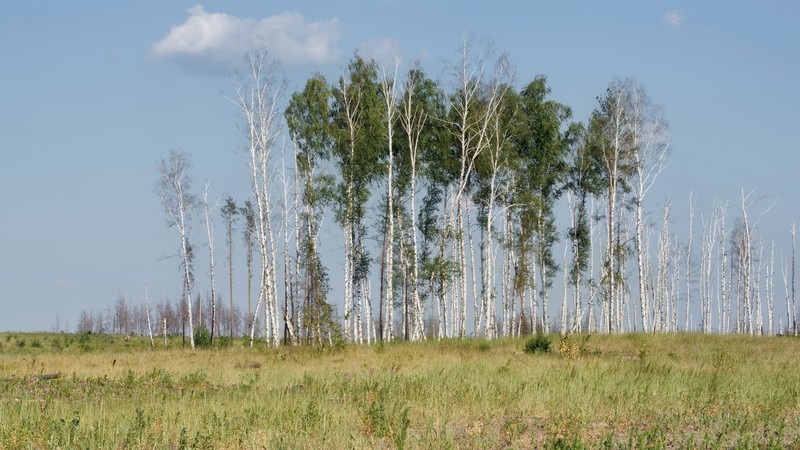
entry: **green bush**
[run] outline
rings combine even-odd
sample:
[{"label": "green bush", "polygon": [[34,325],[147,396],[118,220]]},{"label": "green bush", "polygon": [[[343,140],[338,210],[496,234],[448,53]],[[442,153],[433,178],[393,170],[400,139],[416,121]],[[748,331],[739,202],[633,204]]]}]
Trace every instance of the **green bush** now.
[{"label": "green bush", "polygon": [[204,325],[200,325],[194,329],[194,339],[195,347],[207,348],[211,346],[211,340],[210,331]]},{"label": "green bush", "polygon": [[537,333],[536,335],[528,339],[525,344],[523,349],[525,353],[535,353],[539,352],[546,353],[550,351],[550,341],[545,335],[541,333]]},{"label": "green bush", "polygon": [[94,350],[91,344],[91,331],[81,333],[78,339],[78,343],[81,350],[87,352]]},{"label": "green bush", "polygon": [[231,341],[229,336],[216,336],[215,339],[214,345],[218,347],[227,347],[231,345]]}]

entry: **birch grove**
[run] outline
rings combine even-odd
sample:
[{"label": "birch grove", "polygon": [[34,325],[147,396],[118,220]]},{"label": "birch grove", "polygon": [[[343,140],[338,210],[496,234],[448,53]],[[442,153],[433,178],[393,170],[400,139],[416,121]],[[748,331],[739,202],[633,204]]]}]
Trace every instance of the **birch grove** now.
[{"label": "birch grove", "polygon": [[[386,69],[355,54],[333,83],[316,73],[284,102],[285,83],[265,52],[250,52],[246,74],[235,77],[233,102],[240,115],[252,193],[240,209],[229,196],[222,209],[228,246],[230,314],[224,327],[234,332],[233,228],[238,214],[244,219],[248,298],[246,325],[251,347],[259,337],[268,346],[278,346],[281,341],[322,346],[341,341],[370,345],[376,340],[479,337],[494,338],[536,332],[682,332],[767,334],[796,333],[794,225],[791,229],[791,255],[757,226],[770,208],[753,194],[742,191],[737,210],[729,212],[725,200],[714,199],[710,208],[690,193],[687,211],[666,198],[657,214],[645,200],[667,171],[671,147],[665,110],[654,103],[638,81],[613,79],[584,124],[574,119],[570,107],[556,101],[543,75],[516,89],[511,58],[476,39],[465,39],[456,62],[448,65],[443,83],[429,78],[418,61],[405,70],[399,57]],[[182,292],[192,346],[196,290],[189,233],[194,199],[190,192],[187,155],[174,152],[158,166],[161,179],[157,191],[180,240]],[[214,232],[207,187],[202,193],[209,254],[211,336],[217,331],[219,305],[214,272]],[[251,265],[257,266],[259,279],[254,309],[251,304]],[[775,286],[776,269],[783,278],[783,300]],[[277,157],[278,147],[291,153],[291,160]],[[335,220],[325,223],[329,210]],[[728,230],[729,213],[735,220]]]}]

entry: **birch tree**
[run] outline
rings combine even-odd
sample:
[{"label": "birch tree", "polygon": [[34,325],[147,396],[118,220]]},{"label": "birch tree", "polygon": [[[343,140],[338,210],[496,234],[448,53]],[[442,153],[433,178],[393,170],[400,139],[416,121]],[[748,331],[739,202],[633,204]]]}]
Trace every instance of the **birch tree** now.
[{"label": "birch tree", "polygon": [[488,146],[476,162],[475,177],[476,192],[473,198],[479,207],[478,221],[481,226],[480,253],[480,267],[481,289],[480,301],[475,310],[475,334],[490,338],[496,337],[496,266],[496,251],[494,229],[495,220],[502,214],[502,209],[506,207],[500,204],[507,196],[503,189],[509,186],[508,179],[511,161],[515,159],[513,154],[514,150],[513,137],[516,130],[520,103],[518,95],[510,88],[505,88],[496,111],[491,117],[488,129]]},{"label": "birch tree", "polygon": [[[407,75],[400,101],[398,118],[402,132],[398,144],[399,155],[405,154],[403,170],[399,171],[398,189],[402,190],[402,186],[407,186],[409,201],[409,211],[411,243],[408,258],[410,264],[409,283],[415,313],[414,324],[422,330],[424,335],[423,302],[419,288],[420,280],[420,265],[430,260],[430,250],[426,245],[421,255],[418,241],[417,180],[419,173],[424,169],[430,176],[436,171],[425,161],[432,161],[435,149],[442,144],[436,140],[441,123],[443,99],[441,92],[433,81],[427,78],[419,65],[415,63]],[[432,215],[438,201],[434,201],[438,190],[438,186],[433,186],[427,192],[427,201],[433,201],[425,210]],[[426,230],[422,230],[423,238],[434,239],[435,220],[431,217]],[[435,293],[431,282],[429,286],[430,294]]]},{"label": "birch tree", "polygon": [[[396,83],[397,75],[400,62],[399,58],[395,58],[394,70],[390,75],[384,67],[380,83],[380,90],[383,103],[383,117],[387,152],[386,169],[387,191],[386,196],[387,204],[386,209],[387,227],[385,239],[386,283],[386,293],[385,300],[387,315],[387,333],[384,337],[387,341],[392,341],[392,312],[394,308],[394,264],[395,218],[396,214],[394,202],[395,198],[395,192],[394,173],[395,169],[394,152],[394,137],[396,122],[398,118]],[[417,307],[419,302],[418,297],[414,299],[414,310],[410,336],[412,341],[418,340],[423,332]],[[404,303],[404,310],[408,309],[407,304]],[[403,314],[405,321],[408,314]]]},{"label": "birch tree", "polygon": [[334,99],[332,112],[334,133],[333,157],[341,173],[341,180],[336,188],[335,201],[337,207],[336,218],[343,228],[345,253],[344,270],[344,334],[346,339],[361,342],[363,338],[363,311],[371,306],[366,296],[368,275],[370,267],[370,256],[364,243],[366,232],[366,205],[371,193],[370,189],[383,171],[380,164],[382,145],[381,113],[376,65],[373,61],[367,62],[357,55],[349,63],[346,74],[341,76],[333,94]]},{"label": "birch tree", "polygon": [[[790,311],[787,325],[787,332],[791,329],[794,335],[798,335],[796,317],[797,313],[796,306],[796,301],[795,284],[796,276],[795,272],[796,266],[796,228],[795,224],[792,224],[791,229],[792,250],[791,265],[791,302],[787,301],[787,311]],[[790,303],[792,307],[789,307]]]},{"label": "birch tree", "polygon": [[488,44],[478,48],[479,44],[472,38],[465,38],[461,50],[461,60],[451,66],[450,70],[455,89],[450,98],[450,127],[453,134],[458,164],[449,227],[453,230],[455,239],[452,246],[451,260],[456,269],[451,310],[454,314],[454,327],[452,331],[460,337],[465,336],[466,328],[467,286],[466,240],[468,238],[469,216],[468,191],[476,160],[489,144],[488,130],[493,116],[496,112],[503,94],[510,84],[511,70],[507,54],[500,55],[494,66],[494,74],[487,73],[487,63],[493,49]]},{"label": "birch tree", "polygon": [[191,218],[191,212],[196,204],[196,199],[191,193],[191,179],[188,172],[191,166],[191,161],[188,155],[179,151],[171,150],[168,160],[160,160],[157,165],[160,178],[155,190],[161,201],[168,220],[168,226],[173,227],[177,230],[180,240],[179,252],[182,262],[181,266],[183,274],[183,294],[188,315],[189,333],[191,349],[194,349],[194,335],[191,292],[193,283],[192,256],[192,248],[189,242],[189,237]]},{"label": "birch tree", "polygon": [[664,118],[663,109],[652,104],[643,87],[635,81],[631,81],[629,85],[631,99],[630,112],[630,121],[633,152],[634,188],[633,199],[635,207],[636,223],[635,243],[637,255],[640,307],[642,318],[642,326],[644,331],[649,331],[650,327],[647,321],[649,310],[645,273],[645,256],[643,250],[643,235],[645,226],[644,209],[644,198],[651,188],[667,164],[670,151],[669,134],[669,126]]},{"label": "birch tree", "polygon": [[[656,280],[652,290],[652,297],[656,303],[652,306],[656,309],[652,312],[646,307],[641,310],[648,315],[642,318],[642,323],[646,324],[651,314],[653,318],[652,329],[644,328],[643,331],[648,332],[652,331],[665,332],[669,329],[668,324],[670,318],[668,312],[671,299],[670,294],[670,274],[678,267],[671,267],[671,236],[669,231],[671,207],[671,203],[667,201],[663,205],[662,224],[658,242],[658,259]],[[646,300],[643,304],[647,305]]]},{"label": "birch tree", "polygon": [[685,318],[685,330],[687,333],[690,329],[690,316],[691,285],[692,265],[692,244],[693,236],[694,214],[694,210],[696,202],[693,199],[693,194],[690,190],[689,195],[689,210],[688,215],[689,219],[688,240],[686,247],[685,285],[686,289]]},{"label": "birch tree", "polygon": [[215,336],[215,330],[217,326],[216,315],[217,308],[216,301],[215,274],[215,246],[213,225],[213,221],[211,211],[217,206],[209,206],[208,195],[209,191],[210,181],[206,180],[202,194],[204,215],[207,233],[209,253],[209,270],[211,305],[210,339],[212,344]]},{"label": "birch tree", "polygon": [[569,128],[565,137],[569,147],[568,165],[566,173],[565,187],[568,193],[568,203],[570,214],[570,226],[567,233],[570,243],[572,259],[569,275],[573,291],[573,296],[575,319],[572,328],[572,332],[581,330],[582,307],[583,303],[582,292],[582,275],[589,267],[591,247],[591,226],[588,201],[601,193],[603,184],[597,158],[592,157],[591,150],[586,127],[582,124],[572,123]]},{"label": "birch tree", "polygon": [[774,261],[775,243],[773,239],[771,243],[770,261],[767,267],[766,280],[766,296],[768,304],[768,335],[774,335],[774,284],[775,268]]},{"label": "birch tree", "polygon": [[596,156],[599,160],[605,182],[607,215],[606,220],[606,230],[607,246],[604,261],[604,276],[606,311],[609,319],[606,326],[608,332],[614,332],[616,324],[614,320],[615,313],[614,309],[619,301],[619,286],[623,278],[618,263],[622,257],[619,239],[618,221],[615,214],[618,210],[618,196],[621,190],[629,188],[628,181],[633,169],[635,150],[633,143],[634,138],[630,112],[631,108],[631,81],[614,80],[608,88],[605,95],[598,99],[599,105],[592,115],[590,125],[593,148]]},{"label": "birch tree", "polygon": [[233,346],[234,314],[233,291],[233,234],[236,223],[238,219],[238,215],[239,209],[231,196],[227,196],[224,200],[224,204],[220,210],[221,215],[225,223],[226,236],[226,240],[228,247],[229,279],[229,301],[230,305],[228,323],[230,343]]},{"label": "birch tree", "polygon": [[322,214],[333,185],[332,176],[322,173],[320,168],[331,156],[333,142],[330,105],[332,94],[326,79],[319,73],[308,79],[303,90],[293,94],[285,115],[294,147],[298,194],[300,198],[300,210],[295,219],[299,291],[301,292],[303,325],[309,341],[316,341],[321,345],[333,324],[332,308],[328,301],[329,286],[327,269],[320,260],[318,239]]},{"label": "birch tree", "polygon": [[243,233],[243,240],[246,248],[247,284],[247,319],[246,323],[247,331],[251,329],[254,323],[254,316],[252,313],[252,304],[251,300],[252,294],[252,266],[253,258],[254,236],[256,231],[255,210],[250,200],[246,200],[244,204],[239,211],[244,220]]},{"label": "birch tree", "polygon": [[[277,285],[276,268],[277,250],[273,234],[271,219],[270,183],[274,170],[272,159],[272,152],[275,141],[281,130],[279,105],[287,83],[279,75],[276,63],[270,60],[265,51],[251,51],[248,55],[249,70],[245,80],[239,77],[235,80],[236,98],[233,100],[238,107],[244,121],[243,129],[247,143],[247,153],[255,205],[255,233],[261,259],[260,287],[259,298],[253,316],[257,316],[260,305],[264,302],[265,320],[265,340],[268,345],[278,346],[280,342],[278,320]],[[255,320],[252,320],[250,332],[250,342],[253,346]]]},{"label": "birch tree", "polygon": [[700,296],[701,330],[704,334],[712,332],[712,309],[711,307],[712,295],[711,289],[712,285],[712,265],[714,248],[717,242],[718,238],[720,218],[720,208],[715,208],[710,219],[701,218],[702,226],[703,230],[701,238],[700,269]]}]

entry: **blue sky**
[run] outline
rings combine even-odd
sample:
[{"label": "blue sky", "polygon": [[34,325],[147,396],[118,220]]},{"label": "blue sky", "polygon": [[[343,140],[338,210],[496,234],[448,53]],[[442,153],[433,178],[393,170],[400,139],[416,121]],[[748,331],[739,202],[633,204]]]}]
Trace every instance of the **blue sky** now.
[{"label": "blue sky", "polygon": [[[261,43],[283,61],[291,92],[315,71],[335,78],[355,50],[383,62],[395,51],[406,61],[419,58],[431,77],[444,77],[443,62],[454,61],[465,33],[477,32],[511,54],[519,86],[542,74],[547,75],[553,98],[572,106],[576,120],[585,120],[613,77],[633,77],[643,84],[652,100],[664,107],[672,130],[673,160],[648,198],[653,212],[665,198],[673,199],[676,232],[682,229],[689,190],[694,192],[701,210],[709,211],[715,196],[730,200],[729,223],[733,222],[740,190],[758,189],[758,195],[769,197],[753,208],[757,210],[778,199],[761,223],[763,236],[785,245],[790,224],[798,220],[800,145],[796,130],[800,129],[800,4],[793,1],[742,2],[698,1],[446,2],[389,0],[385,1],[214,2],[100,1],[69,2],[57,1],[0,2],[0,192],[4,201],[0,231],[0,330],[50,329],[56,316],[73,327],[80,309],[98,310],[123,295],[139,303],[148,284],[151,300],[176,297],[181,291],[177,260],[162,258],[174,254],[177,241],[152,190],[156,180],[155,162],[174,148],[191,153],[195,164],[192,172],[197,192],[209,177],[214,198],[228,192],[241,201],[248,195],[247,171],[235,108],[226,98],[232,90],[230,71],[248,40]],[[212,31],[197,35],[198,25]]]}]

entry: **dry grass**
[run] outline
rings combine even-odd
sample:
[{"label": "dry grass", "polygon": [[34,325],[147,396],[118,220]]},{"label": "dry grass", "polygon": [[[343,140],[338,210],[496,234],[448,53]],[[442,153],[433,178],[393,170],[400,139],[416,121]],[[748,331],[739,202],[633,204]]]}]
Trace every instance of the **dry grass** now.
[{"label": "dry grass", "polygon": [[[512,339],[489,342],[465,340],[319,350],[310,348],[248,349],[237,341],[234,347],[193,351],[182,349],[178,339],[152,350],[144,337],[126,342],[117,336],[0,335],[0,448],[449,448],[644,448],[800,447],[800,373],[797,369],[800,342],[795,338],[682,335],[573,336],[563,345],[552,335],[554,352],[528,355],[522,352],[524,340]],[[40,379],[32,375],[60,373],[57,379]]]}]

